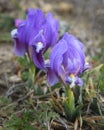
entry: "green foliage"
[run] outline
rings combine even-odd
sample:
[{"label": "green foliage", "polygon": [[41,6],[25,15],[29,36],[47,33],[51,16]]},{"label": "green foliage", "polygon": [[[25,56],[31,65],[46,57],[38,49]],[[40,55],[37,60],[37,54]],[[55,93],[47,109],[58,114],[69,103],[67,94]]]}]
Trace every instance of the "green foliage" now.
[{"label": "green foliage", "polygon": [[26,55],[22,57],[18,57],[18,60],[22,69],[28,68],[26,69],[28,69],[30,65],[30,61],[28,55],[27,57],[27,53]]},{"label": "green foliage", "polygon": [[75,101],[73,93],[70,89],[69,85],[66,89],[66,96],[63,102],[63,103],[65,110],[66,115],[69,120],[73,121],[75,119],[74,115],[75,109]]},{"label": "green foliage", "polygon": [[[66,96],[64,100],[63,99],[63,104],[66,116],[68,120],[74,122],[76,118],[78,118],[81,114],[83,105],[82,101],[82,97],[81,96],[82,92],[80,92],[78,96],[79,98],[80,99],[77,98],[75,102],[75,92],[70,89],[69,86],[66,88]],[[78,90],[77,85],[75,89],[77,88]],[[79,88],[80,90],[80,87]]]},{"label": "green foliage", "polygon": [[[4,97],[3,96],[0,96],[0,115],[1,117],[7,117],[11,115],[16,107],[16,103],[12,103],[12,100],[10,98]],[[1,119],[0,122],[1,122]],[[1,118],[2,119],[2,118]]]},{"label": "green foliage", "polygon": [[35,73],[35,69],[36,69],[34,64],[29,58],[27,54],[23,57],[19,57],[18,60],[20,64],[20,66],[22,70],[22,72],[21,77],[23,81],[27,81],[26,82],[27,89],[32,88],[34,88],[34,83]]},{"label": "green foliage", "polygon": [[104,64],[103,66],[100,70],[99,81],[99,87],[102,93],[104,92]]},{"label": "green foliage", "polygon": [[14,18],[10,16],[7,14],[0,14],[0,30],[8,31],[12,30],[10,29],[13,28],[14,22]]},{"label": "green foliage", "polygon": [[[95,69],[94,72],[93,72],[95,76],[94,82],[96,82],[96,80],[99,85],[98,86],[101,92],[104,92],[104,65],[101,67],[102,68],[98,68],[100,69],[96,71]],[[104,57],[104,53],[101,53],[104,52],[104,38],[102,38],[102,40],[99,44],[101,45],[99,45],[101,49],[101,52],[97,54],[95,55],[97,56],[93,57],[93,60],[95,64],[97,63],[101,64],[102,62],[104,64]],[[93,77],[92,74],[91,76]],[[98,65],[97,64],[97,66],[98,66]],[[97,68],[97,67],[96,66],[96,68]]]},{"label": "green foliage", "polygon": [[91,79],[94,89],[94,91],[97,91],[95,92],[99,91],[104,92],[104,79],[103,81],[104,77],[104,65],[102,64],[99,65],[93,68],[89,71],[84,73],[83,75],[84,83],[86,90],[88,89],[90,83],[90,79]]},{"label": "green foliage", "polygon": [[11,36],[9,31],[9,33],[7,32],[2,32],[4,33],[0,34],[0,42],[6,42],[4,43],[11,42],[12,41]]},{"label": "green foliage", "polygon": [[2,107],[11,103],[11,99],[9,98],[3,97],[5,96],[0,96],[0,107]]},{"label": "green foliage", "polygon": [[34,130],[34,125],[31,124],[31,122],[33,119],[33,112],[30,110],[26,111],[24,111],[21,116],[21,117],[18,116],[14,114],[13,116],[12,114],[11,121],[10,119],[7,123],[6,121],[6,130],[20,130],[18,129],[25,130]]},{"label": "green foliage", "polygon": [[6,125],[6,130],[38,130],[42,128],[47,129],[48,129],[48,124],[50,127],[50,123],[52,119],[56,119],[58,116],[59,115],[54,112],[52,112],[51,106],[52,105],[43,103],[39,105],[37,109],[25,109],[19,113],[18,114],[14,114],[12,115],[10,120],[6,122],[5,127]]},{"label": "green foliage", "polygon": [[100,53],[96,54],[95,58],[94,56],[95,61],[100,62],[104,64],[104,52],[103,54],[104,50],[104,38],[102,38],[101,42],[99,44],[101,51]]},{"label": "green foliage", "polygon": [[24,72],[23,70],[21,77],[23,81],[27,81],[28,79],[28,71],[26,69]]}]

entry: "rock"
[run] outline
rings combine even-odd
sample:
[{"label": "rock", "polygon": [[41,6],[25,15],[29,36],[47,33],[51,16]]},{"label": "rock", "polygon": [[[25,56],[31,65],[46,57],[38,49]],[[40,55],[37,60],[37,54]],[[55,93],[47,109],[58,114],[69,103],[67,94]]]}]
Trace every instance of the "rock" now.
[{"label": "rock", "polygon": [[[0,43],[0,61],[3,61],[1,62],[6,61],[7,61],[11,60],[14,54],[13,44],[12,46],[12,44]],[[4,46],[5,46],[5,47],[4,48]]]},{"label": "rock", "polygon": [[38,1],[34,0],[28,1],[30,0],[21,0],[19,3],[19,5],[22,10],[22,11],[26,11],[30,8],[38,8]]},{"label": "rock", "polygon": [[0,0],[0,11],[3,12],[10,11],[14,10],[17,6],[17,2],[12,0],[8,1],[9,0]]},{"label": "rock", "polygon": [[0,125],[0,130],[4,130],[5,129],[1,126]]},{"label": "rock", "polygon": [[[4,94],[7,90],[8,89],[7,84],[6,82],[1,79],[0,80],[0,96]],[[0,128],[0,130],[1,130],[1,129]]]},{"label": "rock", "polygon": [[18,83],[22,81],[20,77],[17,76],[19,75],[14,75],[9,78],[9,82],[14,83]]},{"label": "rock", "polygon": [[61,2],[58,4],[59,5],[55,7],[55,10],[60,13],[64,14],[67,13],[71,13],[73,10],[73,4],[65,2]]},{"label": "rock", "polygon": [[42,8],[44,12],[47,12],[52,11],[52,5],[47,3],[48,4],[45,4]]},{"label": "rock", "polygon": [[104,35],[104,9],[101,9],[97,10],[97,11],[94,18],[93,23],[93,28],[98,31],[102,34]]},{"label": "rock", "polygon": [[0,87],[6,88],[7,87],[6,83],[2,80],[0,78]]}]

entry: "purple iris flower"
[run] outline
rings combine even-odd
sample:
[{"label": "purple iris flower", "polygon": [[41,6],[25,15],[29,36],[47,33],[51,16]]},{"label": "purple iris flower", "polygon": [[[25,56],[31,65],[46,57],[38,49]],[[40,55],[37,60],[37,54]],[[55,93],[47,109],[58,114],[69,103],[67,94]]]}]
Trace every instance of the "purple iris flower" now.
[{"label": "purple iris flower", "polygon": [[46,18],[45,15],[42,11],[43,10],[37,9],[38,10],[33,9],[29,9],[28,11],[28,15],[27,19],[19,22],[20,21],[16,21],[20,23],[16,26],[19,28],[13,30],[11,33],[12,36],[15,42],[15,51],[16,55],[21,56],[22,56],[27,52],[34,62],[36,66],[43,70],[44,66],[44,60],[43,55],[49,47],[53,46],[56,42],[57,42],[58,38],[59,22],[55,19],[54,18],[52,14],[50,13],[49,13]]},{"label": "purple iris flower", "polygon": [[50,84],[50,85],[54,85],[58,80],[59,79],[65,83],[65,84],[68,83],[70,84],[70,88],[71,87],[75,86],[76,83],[78,86],[82,86],[83,84],[83,82],[81,78],[79,78],[79,76],[86,68],[85,55],[83,51],[83,44],[76,38],[73,35],[66,33],[65,34],[61,40],[55,45],[52,51],[50,58],[50,68],[48,74],[48,80]]},{"label": "purple iris flower", "polygon": [[38,34],[33,38],[31,44],[32,42],[31,52],[31,56],[34,62],[37,67],[43,70],[46,69],[45,62],[43,55],[47,50],[48,48],[53,46],[57,43],[58,37],[59,26],[59,22],[55,19],[54,19],[52,14],[50,13],[49,13],[46,19],[45,23],[42,27]]}]

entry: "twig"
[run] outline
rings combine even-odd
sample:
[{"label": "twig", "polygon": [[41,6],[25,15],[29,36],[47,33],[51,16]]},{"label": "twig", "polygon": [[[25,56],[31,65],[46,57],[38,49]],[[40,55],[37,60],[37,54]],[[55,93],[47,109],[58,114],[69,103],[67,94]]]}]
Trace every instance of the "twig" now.
[{"label": "twig", "polygon": [[4,73],[5,80],[7,88],[9,87],[8,78],[7,73]]},{"label": "twig", "polygon": [[[51,96],[51,93],[49,93],[44,95],[38,96],[31,97],[34,99],[40,99],[47,98]],[[54,93],[53,91],[52,93]]]},{"label": "twig", "polygon": [[21,84],[16,84],[14,85],[13,83],[12,87],[10,87],[6,93],[7,98],[9,96],[10,96],[16,91],[15,88],[20,87],[26,84],[22,83],[19,83]]},{"label": "twig", "polygon": [[92,99],[88,105],[86,113],[87,115],[89,112],[90,108],[92,101]]},{"label": "twig", "polygon": [[65,128],[67,130],[73,129],[73,125],[71,123],[69,128],[69,123],[68,125],[69,121],[68,123],[64,121],[66,120],[59,118],[57,120],[53,120],[52,127],[53,129],[55,126],[55,129],[57,125],[59,129],[60,126],[61,129]]},{"label": "twig", "polygon": [[26,93],[28,94],[23,97],[17,100],[17,102],[23,101],[24,100],[28,98],[34,91],[32,90],[28,93]]},{"label": "twig", "polygon": [[11,103],[8,105],[0,109],[1,110],[6,110],[8,107],[16,105],[18,104],[15,102],[14,102],[12,103]]}]

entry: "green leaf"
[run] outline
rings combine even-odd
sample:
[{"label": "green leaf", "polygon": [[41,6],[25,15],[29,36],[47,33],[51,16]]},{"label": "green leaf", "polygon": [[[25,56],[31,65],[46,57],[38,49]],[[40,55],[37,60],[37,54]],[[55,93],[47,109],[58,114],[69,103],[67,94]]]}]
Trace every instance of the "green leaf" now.
[{"label": "green leaf", "polygon": [[65,110],[66,116],[70,121],[73,121],[75,118],[75,100],[73,92],[70,88],[69,85],[66,89],[66,97],[63,102]]}]

